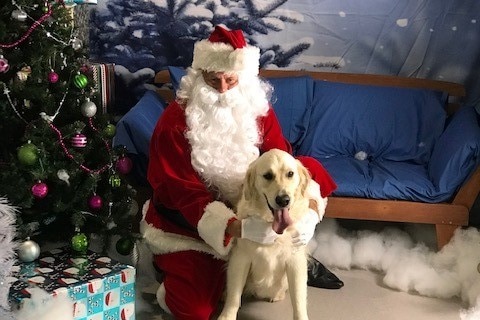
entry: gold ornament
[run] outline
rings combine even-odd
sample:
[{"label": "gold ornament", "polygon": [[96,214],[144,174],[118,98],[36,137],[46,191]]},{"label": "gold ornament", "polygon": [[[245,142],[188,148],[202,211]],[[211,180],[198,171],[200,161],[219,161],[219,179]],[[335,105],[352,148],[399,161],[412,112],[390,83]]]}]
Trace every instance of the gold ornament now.
[{"label": "gold ornament", "polygon": [[31,72],[31,67],[27,66],[26,66],[21,69],[21,70],[16,73],[18,79],[23,82],[27,80],[30,75],[32,71]]}]

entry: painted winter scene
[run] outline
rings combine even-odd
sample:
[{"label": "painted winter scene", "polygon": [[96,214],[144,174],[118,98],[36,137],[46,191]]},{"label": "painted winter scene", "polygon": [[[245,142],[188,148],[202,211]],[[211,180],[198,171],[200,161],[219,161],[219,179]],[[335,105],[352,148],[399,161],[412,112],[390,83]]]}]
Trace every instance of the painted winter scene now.
[{"label": "painted winter scene", "polygon": [[477,77],[473,77],[472,70],[480,70],[480,16],[480,3],[476,1],[425,1],[367,0],[363,1],[247,0],[200,0],[192,1],[170,0],[102,0],[92,7],[90,18],[90,52],[92,60],[114,63],[120,86],[136,96],[121,100],[131,103],[149,89],[155,73],[169,65],[187,67],[191,64],[193,45],[196,41],[207,37],[215,24],[223,24],[232,29],[243,29],[250,43],[261,48],[261,68],[271,68],[300,69],[333,72],[390,74],[411,77],[426,78],[464,83],[470,93],[468,100],[473,103],[478,103],[480,92],[480,83]]}]

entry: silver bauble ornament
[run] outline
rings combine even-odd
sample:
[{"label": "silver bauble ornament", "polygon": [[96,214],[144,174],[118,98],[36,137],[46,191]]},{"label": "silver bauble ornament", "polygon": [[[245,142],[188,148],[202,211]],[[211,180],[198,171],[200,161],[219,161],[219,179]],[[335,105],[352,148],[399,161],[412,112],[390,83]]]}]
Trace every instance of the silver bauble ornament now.
[{"label": "silver bauble ornament", "polygon": [[95,116],[96,112],[97,112],[97,108],[96,104],[88,99],[87,100],[81,107],[81,111],[84,116],[89,118]]},{"label": "silver bauble ornament", "polygon": [[40,249],[39,245],[35,242],[29,239],[27,239],[27,240],[20,244],[17,251],[19,260],[26,263],[31,262],[35,260],[39,257],[40,253]]},{"label": "silver bauble ornament", "polygon": [[18,10],[13,10],[11,14],[12,18],[16,19],[17,20],[22,22],[26,20],[27,18],[27,13],[22,10],[20,10],[16,9]]},{"label": "silver bauble ornament", "polygon": [[72,47],[75,51],[79,50],[83,47],[83,43],[80,39],[76,38],[74,38],[71,42]]},{"label": "silver bauble ornament", "polygon": [[137,215],[139,208],[138,203],[137,201],[132,199],[130,206],[130,208],[128,212],[128,214],[133,216]]}]

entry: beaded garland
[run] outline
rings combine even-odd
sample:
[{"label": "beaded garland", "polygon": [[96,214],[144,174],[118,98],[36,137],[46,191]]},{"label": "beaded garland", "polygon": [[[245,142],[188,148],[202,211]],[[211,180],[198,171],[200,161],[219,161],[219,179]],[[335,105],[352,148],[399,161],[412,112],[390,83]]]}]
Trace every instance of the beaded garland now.
[{"label": "beaded garland", "polygon": [[48,9],[46,13],[39,18],[38,20],[34,21],[31,27],[17,40],[11,43],[4,44],[0,43],[0,48],[12,48],[17,46],[26,40],[35,29],[37,28],[46,20],[52,15],[52,9],[51,5],[47,3],[47,5],[46,3]]}]

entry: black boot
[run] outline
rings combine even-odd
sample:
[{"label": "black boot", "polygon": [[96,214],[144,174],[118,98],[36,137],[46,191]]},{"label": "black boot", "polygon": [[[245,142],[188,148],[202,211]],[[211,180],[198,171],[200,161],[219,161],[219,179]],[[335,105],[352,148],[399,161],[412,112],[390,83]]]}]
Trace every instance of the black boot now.
[{"label": "black boot", "polygon": [[308,286],[327,289],[338,289],[344,286],[344,283],[336,275],[329,271],[326,267],[313,257],[309,255],[308,266],[308,283],[307,281]]}]

